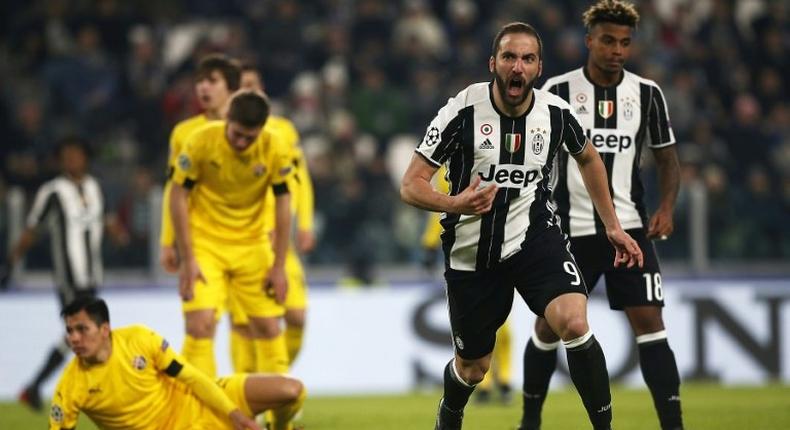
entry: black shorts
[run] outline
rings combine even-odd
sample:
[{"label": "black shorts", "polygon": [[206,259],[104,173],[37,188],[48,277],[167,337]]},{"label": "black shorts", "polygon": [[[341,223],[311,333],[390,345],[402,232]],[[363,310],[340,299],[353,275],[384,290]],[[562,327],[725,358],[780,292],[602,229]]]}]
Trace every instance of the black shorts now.
[{"label": "black shorts", "polygon": [[464,359],[475,359],[483,357],[493,350],[497,330],[506,320],[512,308],[514,289],[518,291],[531,310],[541,317],[548,303],[562,294],[575,293],[588,294],[580,272],[568,250],[568,242],[558,227],[551,227],[528,242],[523,249],[506,260],[486,270],[478,271],[460,271],[448,269],[445,274],[452,335],[455,352]]},{"label": "black shorts", "polygon": [[571,250],[582,272],[584,280],[590,291],[594,289],[601,275],[605,277],[607,295],[611,309],[622,310],[626,307],[651,305],[656,306],[664,306],[663,293],[661,285],[661,277],[658,260],[654,245],[646,236],[644,229],[632,229],[627,231],[638,243],[644,255],[644,266],[640,269],[637,265],[629,269],[623,266],[617,268],[613,266],[615,251],[605,235],[594,235],[570,238]]}]

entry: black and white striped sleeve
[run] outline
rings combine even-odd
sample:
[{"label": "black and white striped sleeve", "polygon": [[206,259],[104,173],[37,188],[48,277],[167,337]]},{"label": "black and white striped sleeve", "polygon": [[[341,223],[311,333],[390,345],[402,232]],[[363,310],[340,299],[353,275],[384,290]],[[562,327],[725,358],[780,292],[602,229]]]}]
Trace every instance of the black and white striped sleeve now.
[{"label": "black and white striped sleeve", "polygon": [[657,85],[650,87],[650,96],[649,101],[650,105],[647,111],[647,119],[649,135],[648,144],[650,148],[659,148],[671,145],[675,143],[675,137],[670,123],[666,101],[662,91]]},{"label": "black and white striped sleeve", "polygon": [[50,209],[54,204],[57,197],[53,182],[47,182],[39,188],[35,196],[34,201],[26,221],[26,226],[29,228],[36,228],[46,216]]},{"label": "black and white striped sleeve", "polygon": [[456,97],[448,100],[448,103],[444,107],[440,109],[437,115],[428,126],[426,133],[423,139],[417,147],[416,152],[437,168],[441,165],[459,148],[462,134],[461,131],[464,125],[463,117],[459,114],[463,107]]}]

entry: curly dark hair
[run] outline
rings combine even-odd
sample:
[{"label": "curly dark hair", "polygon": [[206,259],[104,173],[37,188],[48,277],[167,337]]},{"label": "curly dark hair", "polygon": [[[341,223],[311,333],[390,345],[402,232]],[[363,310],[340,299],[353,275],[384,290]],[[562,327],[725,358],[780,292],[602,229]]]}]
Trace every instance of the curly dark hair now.
[{"label": "curly dark hair", "polygon": [[585,11],[582,16],[585,27],[590,31],[595,24],[604,23],[610,23],[628,26],[636,29],[636,25],[639,20],[639,15],[634,5],[626,1],[614,0],[600,0]]}]

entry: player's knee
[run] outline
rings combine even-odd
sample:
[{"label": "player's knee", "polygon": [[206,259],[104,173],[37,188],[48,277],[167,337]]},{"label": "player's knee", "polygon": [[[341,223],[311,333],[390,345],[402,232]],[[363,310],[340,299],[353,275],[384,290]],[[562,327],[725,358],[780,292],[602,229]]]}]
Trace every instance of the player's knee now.
[{"label": "player's knee", "polygon": [[286,383],[282,385],[283,394],[289,403],[297,400],[301,395],[304,390],[304,386],[302,382],[297,379],[292,378],[288,378]]},{"label": "player's knee", "polygon": [[213,338],[214,336],[216,324],[213,318],[191,318],[187,320],[186,329],[187,334],[195,338]]},{"label": "player's knee", "polygon": [[459,376],[469,385],[475,385],[481,382],[488,371],[490,366],[490,362],[485,362],[482,360],[475,360],[473,361],[466,361],[459,366],[458,367]]},{"label": "player's knee", "polygon": [[537,318],[535,324],[535,333],[539,339],[545,343],[551,343],[559,341],[559,336],[553,331],[547,322],[544,318]]},{"label": "player's knee", "polygon": [[560,335],[563,340],[569,340],[578,338],[586,334],[589,330],[589,326],[587,320],[581,315],[573,315],[564,322]]},{"label": "player's knee", "polygon": [[302,311],[290,312],[291,311],[286,312],[285,317],[285,321],[287,326],[297,328],[303,328],[305,324],[305,314],[303,310]]},{"label": "player's knee", "polygon": [[279,336],[282,330],[280,326],[280,318],[252,318],[250,321],[250,326],[252,330],[252,335],[257,338],[271,339]]},{"label": "player's knee", "polygon": [[626,312],[635,335],[639,336],[640,335],[658,332],[665,329],[660,307],[646,307],[626,308]]}]

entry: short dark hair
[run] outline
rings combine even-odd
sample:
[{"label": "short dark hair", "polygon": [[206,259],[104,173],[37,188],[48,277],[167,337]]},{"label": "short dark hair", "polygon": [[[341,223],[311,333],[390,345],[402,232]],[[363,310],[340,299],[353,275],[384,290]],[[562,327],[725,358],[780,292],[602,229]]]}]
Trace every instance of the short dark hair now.
[{"label": "short dark hair", "polygon": [[597,24],[602,23],[611,23],[635,28],[640,18],[638,13],[634,5],[628,2],[619,0],[600,0],[588,8],[583,14],[583,22],[588,32]]},{"label": "short dark hair", "polygon": [[227,115],[228,121],[234,121],[245,127],[251,128],[264,126],[270,112],[270,106],[268,100],[265,95],[252,91],[245,91],[236,95],[232,98],[229,110]]},{"label": "short dark hair", "polygon": [[260,76],[261,74],[257,66],[254,64],[250,62],[242,62],[240,66],[241,73],[242,72],[254,72]]},{"label": "short dark hair", "polygon": [[241,66],[238,61],[223,54],[209,54],[201,59],[198,64],[196,72],[196,80],[200,80],[209,76],[214,71],[218,71],[223,77],[230,92],[238,90],[240,86],[241,72]]},{"label": "short dark hair", "polygon": [[519,33],[523,33],[534,36],[537,40],[539,48],[539,59],[542,59],[542,40],[536,29],[532,25],[521,22],[511,22],[502,27],[494,39],[492,46],[491,56],[496,58],[499,50],[499,45],[503,37],[508,34]]},{"label": "short dark hair", "polygon": [[70,147],[78,148],[82,151],[86,158],[90,159],[92,156],[92,149],[90,143],[84,138],[79,136],[73,135],[69,135],[71,136],[66,136],[58,140],[55,146],[54,150],[56,158],[60,158],[65,148]]},{"label": "short dark hair", "polygon": [[104,300],[100,298],[92,296],[83,296],[75,299],[65,307],[63,309],[60,314],[62,318],[72,316],[84,310],[92,321],[98,326],[104,323],[109,323],[110,321],[108,306]]}]

